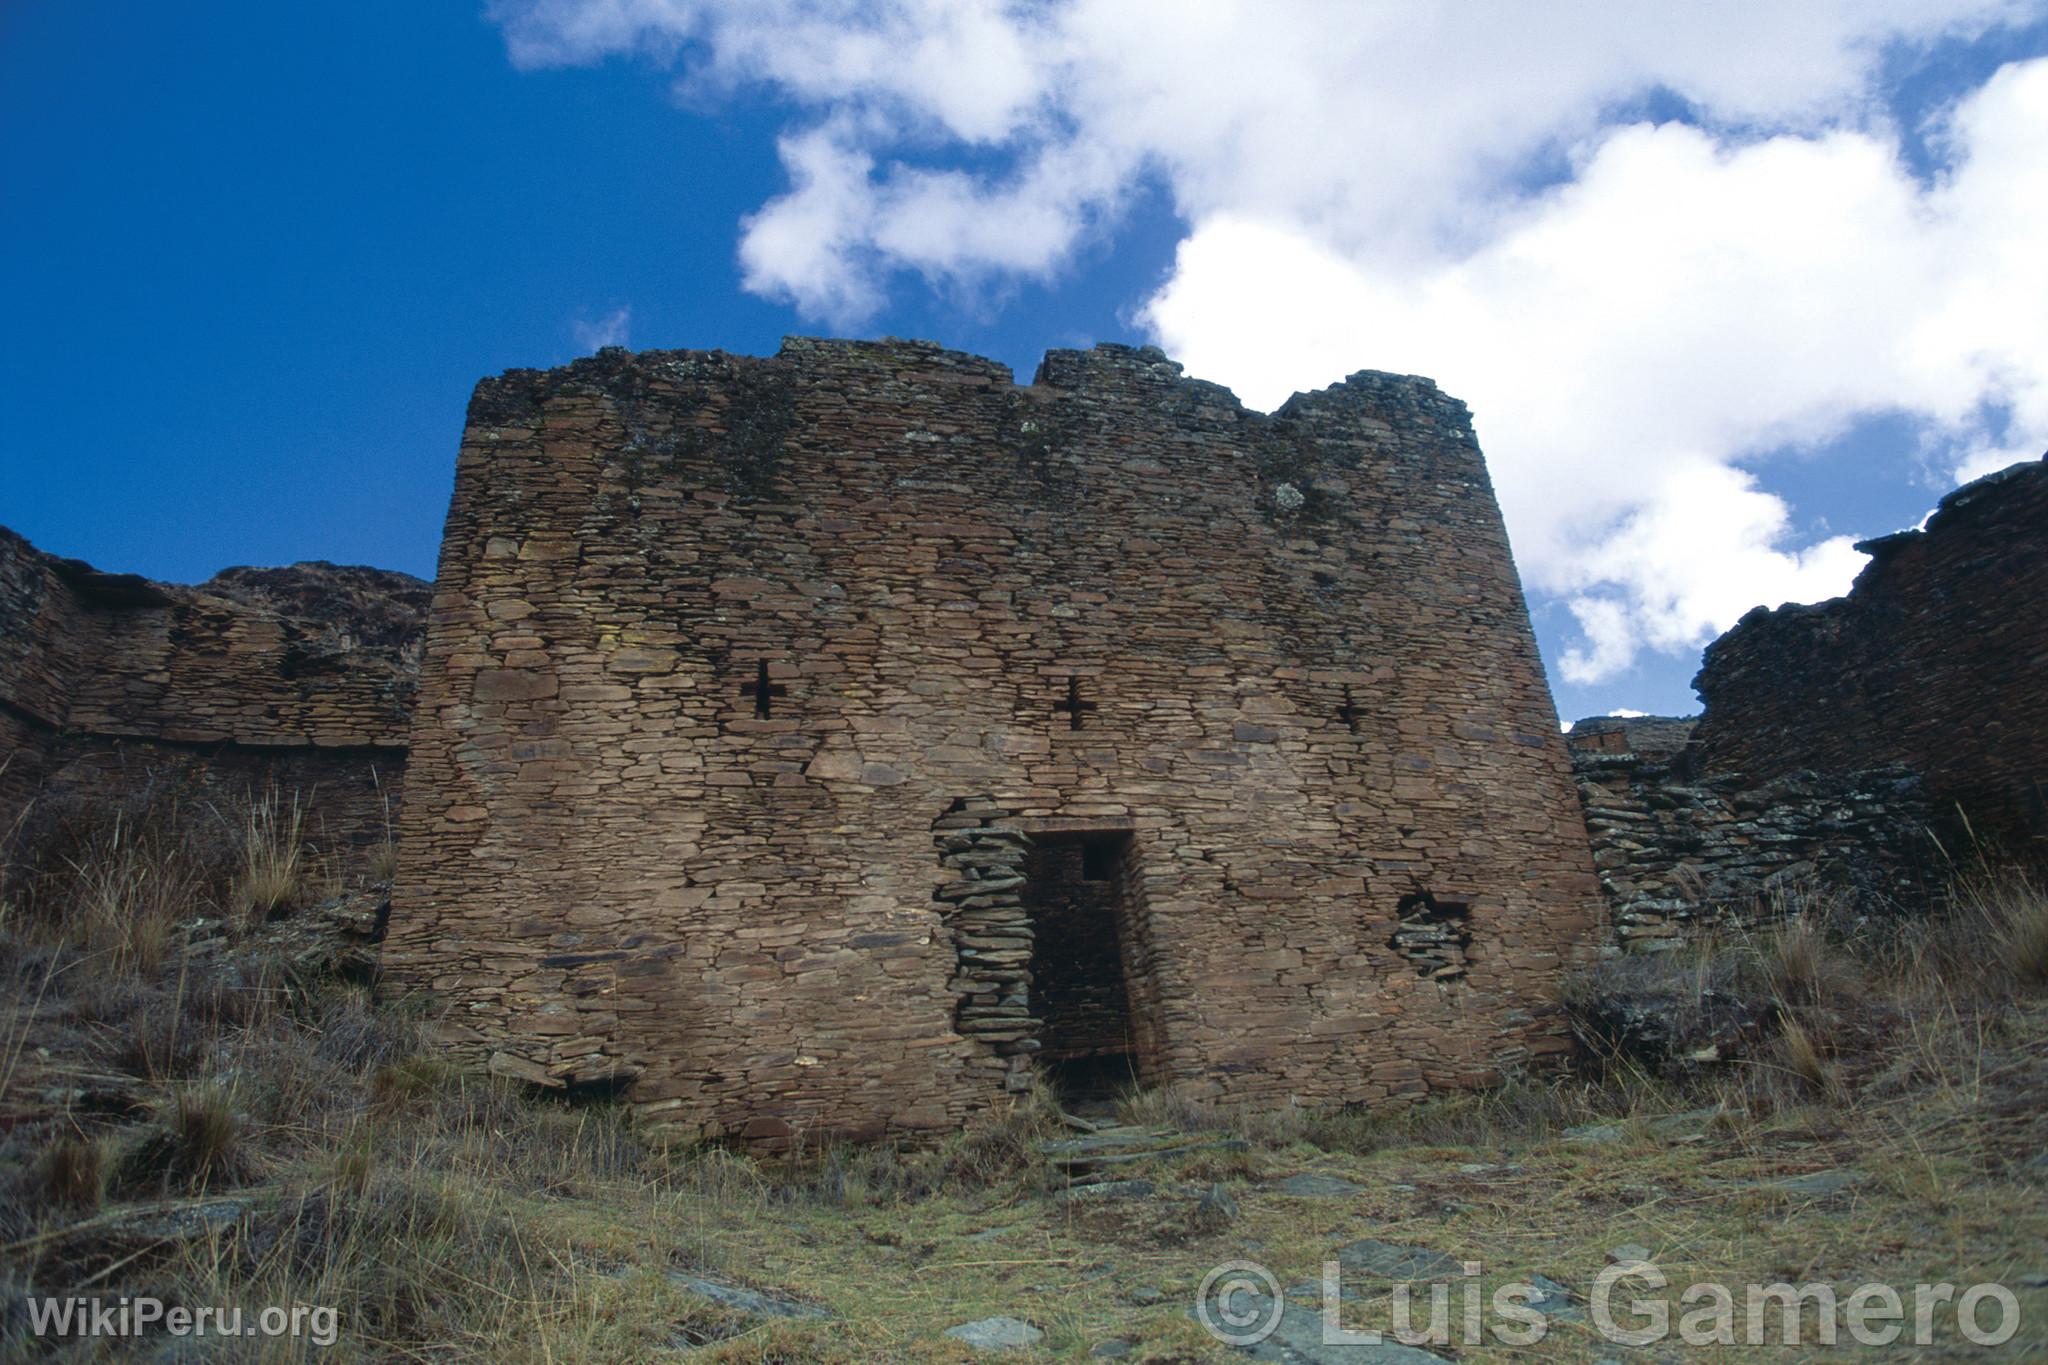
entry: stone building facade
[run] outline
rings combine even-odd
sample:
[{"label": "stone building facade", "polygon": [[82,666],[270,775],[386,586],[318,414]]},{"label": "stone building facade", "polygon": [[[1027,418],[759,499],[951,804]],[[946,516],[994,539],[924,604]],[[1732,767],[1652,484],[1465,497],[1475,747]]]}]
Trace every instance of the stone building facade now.
[{"label": "stone building facade", "polygon": [[1755,610],[1708,648],[1695,685],[1706,707],[1695,742],[1701,768],[1763,780],[1801,769],[1834,775],[1893,764],[1917,771],[1938,803],[1965,815],[1978,835],[2035,860],[2048,855],[2048,727],[2042,712],[2048,691],[2048,461],[2032,461],[1984,477],[1947,495],[1923,527],[1859,544],[1872,558],[1847,596],[1815,605]]},{"label": "stone building facade", "polygon": [[0,527],[0,836],[8,833],[33,803],[119,802],[166,784],[185,784],[231,819],[242,802],[270,791],[313,804],[315,848],[342,856],[385,840],[398,802],[429,585],[402,573],[315,563],[276,569],[231,569],[196,587],[163,584],[51,556]]},{"label": "stone building facade", "polygon": [[1425,380],[1366,372],[1261,416],[1148,349],[1050,353],[1030,387],[996,363],[919,344],[791,340],[773,357],[612,350],[551,372],[514,371],[478,386],[461,451],[422,669],[385,972],[446,1001],[446,1042],[500,1072],[545,1085],[619,1087],[644,1115],[772,1145],[800,1128],[868,1135],[949,1129],[1042,1066],[1071,1082],[1132,1077],[1211,1103],[1337,1105],[1479,1084],[1570,1045],[1556,1002],[1562,968],[1587,950],[1599,903],[1582,818],[1496,505],[1465,409]]}]

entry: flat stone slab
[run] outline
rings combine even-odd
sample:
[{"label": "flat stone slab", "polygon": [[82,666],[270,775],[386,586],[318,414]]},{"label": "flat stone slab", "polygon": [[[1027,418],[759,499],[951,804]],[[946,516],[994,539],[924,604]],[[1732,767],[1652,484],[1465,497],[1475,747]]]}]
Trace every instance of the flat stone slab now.
[{"label": "flat stone slab", "polygon": [[1626,1133],[1620,1125],[1600,1124],[1596,1125],[1584,1125],[1566,1129],[1563,1136],[1566,1141],[1585,1144],[1608,1144],[1622,1141]]},{"label": "flat stone slab", "polygon": [[[1325,1344],[1322,1314],[1318,1303],[1304,1304],[1290,1300],[1280,1309],[1278,1321],[1269,1335],[1257,1343],[1236,1348],[1249,1359],[1291,1365],[1444,1365],[1446,1358],[1421,1349],[1387,1341],[1376,1344]],[[1232,1307],[1251,1315],[1252,1322],[1264,1323],[1274,1310],[1273,1299],[1260,1295],[1238,1295]]]},{"label": "flat stone slab", "polygon": [[946,1337],[958,1340],[977,1350],[988,1351],[1020,1349],[1032,1346],[1044,1338],[1044,1332],[1023,1320],[1004,1316],[997,1316],[957,1325],[943,1332]]},{"label": "flat stone slab", "polygon": [[753,1317],[828,1320],[835,1317],[830,1311],[818,1305],[782,1299],[754,1290],[677,1270],[669,1270],[668,1279],[693,1293],[720,1306]]},{"label": "flat stone slab", "polygon": [[1528,1302],[1526,1306],[1550,1319],[1584,1321],[1585,1311],[1572,1303],[1570,1292],[1564,1285],[1541,1274],[1532,1274],[1526,1277],[1526,1282],[1539,1291],[1538,1297]]},{"label": "flat stone slab", "polygon": [[1838,1193],[1866,1179],[1865,1172],[1853,1169],[1837,1169],[1750,1183],[1747,1187],[1771,1190],[1797,1196],[1820,1197]]},{"label": "flat stone slab", "polygon": [[1163,1159],[1201,1151],[1246,1151],[1250,1145],[1243,1139],[1232,1138],[1133,1151],[1099,1154],[1092,1153],[1052,1157],[1052,1164],[1070,1170],[1091,1170]]},{"label": "flat stone slab", "polygon": [[1667,1141],[1683,1141],[1704,1136],[1706,1131],[1724,1112],[1720,1107],[1714,1106],[1658,1117],[1650,1120],[1646,1126],[1652,1134]]},{"label": "flat stone slab", "polygon": [[1139,1147],[1173,1141],[1175,1134],[1136,1128],[1113,1128],[1081,1137],[1049,1140],[1039,1145],[1040,1153],[1052,1157],[1067,1157]]},{"label": "flat stone slab", "polygon": [[1409,1280],[1456,1277],[1462,1274],[1462,1263],[1456,1258],[1435,1249],[1386,1243],[1375,1239],[1362,1239],[1337,1250],[1336,1259],[1345,1269],[1358,1270],[1392,1280]]},{"label": "flat stone slab", "polygon": [[1077,1185],[1061,1189],[1054,1193],[1055,1203],[1088,1203],[1147,1198],[1155,1193],[1155,1186],[1151,1181],[1139,1179],[1106,1181],[1093,1184]]},{"label": "flat stone slab", "polygon": [[159,1241],[193,1241],[206,1239],[232,1230],[248,1216],[252,1206],[247,1200],[222,1199],[175,1207],[139,1210],[85,1226],[113,1237]]},{"label": "flat stone slab", "polygon": [[1364,1187],[1342,1178],[1319,1173],[1300,1173],[1275,1181],[1271,1187],[1274,1192],[1290,1197],[1307,1199],[1338,1198],[1363,1193]]}]

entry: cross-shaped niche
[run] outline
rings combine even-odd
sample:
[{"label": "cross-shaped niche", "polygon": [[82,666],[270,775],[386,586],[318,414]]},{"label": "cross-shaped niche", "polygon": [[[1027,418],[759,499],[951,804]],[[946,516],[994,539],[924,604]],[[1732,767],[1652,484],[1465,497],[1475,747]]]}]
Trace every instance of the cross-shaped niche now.
[{"label": "cross-shaped niche", "polygon": [[1351,684],[1344,684],[1343,689],[1343,701],[1337,710],[1337,715],[1354,734],[1358,731],[1360,719],[1367,713],[1355,703]]},{"label": "cross-shaped niche", "polygon": [[1082,700],[1079,676],[1069,674],[1067,681],[1067,689],[1065,698],[1054,703],[1054,711],[1068,714],[1070,730],[1080,731],[1085,727],[1084,714],[1097,709],[1097,702]]},{"label": "cross-shaped niche", "polygon": [[740,691],[742,697],[752,697],[755,717],[766,720],[771,717],[774,699],[788,695],[788,686],[770,681],[768,660],[757,660],[757,671],[755,681],[741,684]]}]

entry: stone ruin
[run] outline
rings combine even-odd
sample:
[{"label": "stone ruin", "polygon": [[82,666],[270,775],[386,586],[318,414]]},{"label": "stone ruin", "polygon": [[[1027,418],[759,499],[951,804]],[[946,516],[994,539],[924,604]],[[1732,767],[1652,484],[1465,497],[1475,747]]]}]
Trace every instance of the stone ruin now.
[{"label": "stone ruin", "polygon": [[1597,891],[1577,801],[1497,508],[1465,408],[1422,379],[1365,372],[1261,416],[1150,350],[1053,351],[1027,387],[996,363],[920,344],[790,340],[776,356],[610,351],[552,372],[515,371],[480,385],[470,407],[423,664],[385,972],[450,1002],[445,1042],[499,1072],[549,1087],[618,1089],[646,1116],[770,1145],[801,1129],[872,1135],[949,1129],[1043,1069],[1067,1085],[1167,1084],[1195,1102],[1335,1106],[1480,1084],[1570,1047],[1557,984],[1597,921]]},{"label": "stone ruin", "polygon": [[1987,476],[1948,494],[1922,527],[1859,544],[1872,557],[1847,596],[1818,604],[1755,610],[1708,648],[1695,687],[1707,705],[1701,718],[1594,718],[1574,725],[1569,740],[1599,874],[1613,915],[1614,947],[1628,951],[1676,949],[1706,924],[1757,922],[1819,897],[1848,915],[1870,917],[1920,911],[1939,900],[1953,874],[1984,852],[2039,865],[2048,854],[2048,731],[2040,698],[2048,694],[2048,461],[2034,461]]},{"label": "stone ruin", "polygon": [[154,788],[180,786],[227,812],[270,791],[314,801],[313,832],[326,852],[353,866],[390,831],[399,800],[429,585],[402,573],[316,563],[273,569],[229,569],[197,588],[163,584],[47,555],[0,527],[0,837],[33,806],[124,801]]},{"label": "stone ruin", "polygon": [[234,799],[270,787],[314,796],[318,838],[344,856],[381,844],[403,780],[401,877],[384,962],[388,985],[438,997],[449,1047],[501,1073],[556,1090],[617,1089],[646,1116],[774,1147],[802,1128],[870,1135],[944,1130],[1041,1070],[1076,1088],[1140,1080],[1210,1103],[1344,1105],[1476,1084],[1569,1047],[1556,996],[1565,969],[1593,952],[1676,948],[1706,922],[1756,917],[1813,888],[1870,915],[1926,905],[1971,837],[2039,860],[2048,726],[2048,465],[2026,463],[1952,493],[1922,529],[1864,544],[1875,558],[1847,599],[1753,613],[1707,652],[1704,719],[1596,718],[1559,741],[1518,586],[1466,411],[1425,380],[1366,373],[1261,417],[1149,351],[1053,352],[1027,388],[994,363],[921,345],[790,340],[776,357],[624,352],[484,382],[473,400],[420,673],[429,586],[403,575],[313,563],[169,586],[49,556],[0,529],[0,834],[35,801],[116,801],[169,781]]},{"label": "stone ruin", "polygon": [[1973,836],[2033,862],[2048,856],[2048,598],[2048,456],[1986,476],[1947,494],[1921,528],[1862,542],[1856,547],[1872,556],[1847,596],[1819,604],[1754,610],[1707,650],[1695,687],[1706,706],[1695,745],[1703,768],[1763,780],[1803,769],[1834,775],[1895,764],[1918,772],[1944,810],[1966,821]]},{"label": "stone ruin", "polygon": [[1611,912],[1611,951],[1647,952],[1675,950],[1713,928],[1747,927],[1782,919],[1824,902],[1829,912],[1864,917],[1922,912],[1940,897],[1951,872],[1939,841],[1949,827],[1916,772],[1899,766],[1834,774],[1795,770],[1760,782],[1741,773],[1704,771],[1690,740],[1698,723],[1692,718],[1645,717],[1578,721],[1568,737],[1598,875]]}]

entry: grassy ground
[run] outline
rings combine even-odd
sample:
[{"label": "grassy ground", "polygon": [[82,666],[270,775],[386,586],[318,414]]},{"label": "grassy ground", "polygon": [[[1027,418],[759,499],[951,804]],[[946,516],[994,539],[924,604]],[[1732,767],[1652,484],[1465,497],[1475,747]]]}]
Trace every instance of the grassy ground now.
[{"label": "grassy ground", "polygon": [[[718,1148],[665,1146],[610,1107],[542,1100],[421,1055],[407,1002],[372,1002],[346,931],[369,922],[378,890],[278,855],[277,839],[297,839],[289,802],[226,825],[222,844],[151,838],[152,811],[113,831],[104,816],[46,832],[62,855],[16,861],[0,929],[0,1119],[0,1358],[45,1359],[54,1347],[27,1334],[27,1294],[156,1295],[183,1305],[319,1305],[336,1309],[338,1344],[240,1340],[193,1358],[537,1361],[914,1362],[972,1358],[944,1329],[994,1314],[1028,1320],[1046,1335],[1016,1359],[1076,1359],[1113,1340],[1148,1362],[1237,1360],[1189,1318],[1197,1287],[1214,1264],[1251,1259],[1286,1287],[1316,1280],[1334,1249],[1366,1237],[1480,1262],[1484,1292],[1535,1271],[1584,1296],[1618,1244],[1640,1243],[1673,1284],[1766,1282],[2007,1284],[2021,1303],[2021,1331],[1991,1358],[2048,1356],[2048,1243],[2048,1006],[2043,897],[2012,877],[1969,886],[1938,925],[1838,925],[1816,909],[1788,928],[1607,970],[1635,989],[1749,991],[1776,1021],[1747,1040],[1742,1060],[1667,1077],[1623,1065],[1383,1115],[1192,1115],[1156,1094],[1127,1101],[1123,1118],[1170,1146],[1190,1136],[1229,1144],[1142,1164],[1154,1192],[1133,1200],[1069,1199],[1040,1142],[1079,1136],[1037,1095],[933,1150],[837,1149],[764,1164]],[[1439,1353],[1464,1360],[1707,1357],[1671,1343],[1636,1355],[1602,1343],[1584,1321],[1559,1321],[1538,1345],[1454,1342]],[[827,1319],[765,1319],[718,1306],[676,1282],[681,1272],[829,1311]],[[1388,1325],[1387,1282],[1350,1274],[1344,1326]],[[1337,1197],[1290,1198],[1273,1182],[1306,1171],[1342,1177],[1360,1188]],[[1890,1349],[1887,1359],[1971,1355],[1943,1308],[1932,1347]],[[1806,1359],[1827,1350],[1736,1347],[1714,1358]],[[65,1359],[126,1358],[120,1345],[81,1343]],[[1779,1181],[1836,1172],[1834,1189]],[[1201,1205],[1219,1186],[1235,1213]]]}]

